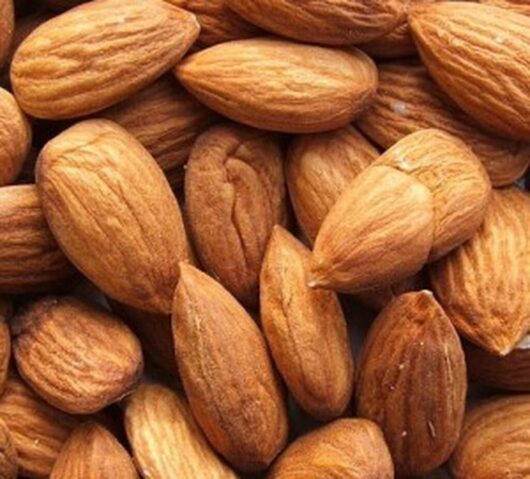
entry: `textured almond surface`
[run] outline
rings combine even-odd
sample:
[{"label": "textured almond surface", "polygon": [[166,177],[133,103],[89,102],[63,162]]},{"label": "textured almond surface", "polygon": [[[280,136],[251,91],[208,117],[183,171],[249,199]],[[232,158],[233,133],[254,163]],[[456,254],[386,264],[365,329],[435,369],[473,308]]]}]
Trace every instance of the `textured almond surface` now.
[{"label": "textured almond surface", "polygon": [[285,445],[287,432],[287,419],[284,401],[269,358],[265,342],[257,326],[252,319],[230,294],[218,283],[192,266],[181,264],[181,276],[175,292],[173,327],[177,361],[188,400],[195,417],[212,446],[237,468],[248,471],[265,469]]},{"label": "textured almond surface", "polygon": [[530,473],[530,395],[520,395],[490,400],[470,411],[466,416],[461,438],[450,464],[450,469],[455,479],[475,479],[526,478]]},{"label": "textured almond surface", "polygon": [[8,322],[11,318],[12,314],[12,301],[6,297],[0,297],[0,395],[4,390],[8,375],[8,370],[11,357],[11,340]]},{"label": "textured almond surface", "polygon": [[16,479],[18,476],[18,458],[13,438],[7,426],[4,421],[0,419],[0,479]]},{"label": "textured almond surface", "polygon": [[15,317],[12,326],[13,336],[13,352],[19,371],[33,389],[50,403],[62,410],[76,414],[86,414],[96,412],[124,396],[135,386],[143,371],[143,362],[140,344],[129,328],[118,319],[100,308],[73,297],[46,297],[33,303]]},{"label": "textured almond surface", "polygon": [[373,325],[363,346],[357,389],[357,406],[359,416],[372,420],[381,426],[393,457],[396,473],[400,476],[415,476],[429,473],[447,460],[457,443],[464,414],[467,384],[464,354],[457,334],[448,317],[429,291],[401,295],[382,311]]},{"label": "textured almond surface", "polygon": [[178,278],[178,260],[188,260],[189,251],[179,206],[161,170],[151,156],[138,141],[115,123],[104,120],[89,120],[71,127],[49,142],[41,152],[37,166],[37,183],[48,223],[61,248],[82,273],[112,298],[140,309],[163,313],[170,313],[173,292]]},{"label": "textured almond surface", "polygon": [[341,419],[321,427],[294,441],[280,457],[267,477],[273,479],[393,479],[394,475],[392,461],[382,433],[376,424],[363,419]]},{"label": "textured almond surface", "polygon": [[35,117],[53,119],[78,117],[100,110],[125,98],[150,83],[178,62],[197,38],[200,28],[194,15],[172,6],[161,0],[103,0],[96,2],[90,2],[53,18],[38,28],[24,41],[15,54],[11,67],[11,80],[17,99],[24,110]]},{"label": "textured almond surface", "polygon": [[530,248],[530,233],[528,229],[530,222],[530,195],[515,188],[494,191],[483,225],[473,238],[448,256],[430,267],[430,276],[434,291],[460,333],[481,347],[497,355],[507,355],[530,328],[530,265],[526,259]]},{"label": "textured almond surface", "polygon": [[14,28],[14,11],[13,0],[0,0],[0,67],[1,67],[9,51],[9,48],[12,40]]},{"label": "textured almond surface", "polygon": [[126,400],[125,413],[125,429],[142,477],[158,479],[188,478],[229,479],[236,479],[237,475],[230,470],[214,453],[195,421],[189,408],[184,399],[166,387],[155,384],[143,384]]},{"label": "textured almond surface", "polygon": [[527,0],[478,0],[483,3],[494,5],[512,10],[516,12],[524,14],[530,16],[530,5]]},{"label": "textured almond surface", "polygon": [[363,53],[352,47],[340,50],[296,43],[274,38],[259,38],[229,42],[215,46],[187,57],[174,71],[185,87],[201,101],[214,110],[234,120],[257,128],[297,133],[319,132],[345,126],[369,104],[375,93],[377,85],[377,71],[372,61]]},{"label": "textured almond surface", "polygon": [[513,139],[530,141],[530,90],[527,85],[530,72],[530,18],[503,8],[488,5],[460,2],[441,2],[413,9],[408,18],[417,47],[427,68],[440,87],[465,111],[486,128]]},{"label": "textured almond surface", "polygon": [[263,330],[274,361],[294,398],[304,409],[317,418],[325,420],[340,416],[349,404],[353,386],[354,364],[345,320],[338,298],[334,292],[308,288],[308,276],[311,259],[310,251],[287,231],[276,225],[270,240],[260,277],[260,317]]}]

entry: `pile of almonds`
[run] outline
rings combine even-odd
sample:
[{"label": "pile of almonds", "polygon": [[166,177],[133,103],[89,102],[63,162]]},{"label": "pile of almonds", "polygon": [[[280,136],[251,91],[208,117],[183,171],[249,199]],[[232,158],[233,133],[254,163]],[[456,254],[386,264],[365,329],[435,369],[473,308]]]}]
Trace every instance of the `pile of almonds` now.
[{"label": "pile of almonds", "polygon": [[525,191],[524,176],[530,163],[530,2],[526,0],[443,1],[421,0],[0,0],[0,479],[236,479],[383,479],[414,477],[469,479],[530,479],[530,194]]}]

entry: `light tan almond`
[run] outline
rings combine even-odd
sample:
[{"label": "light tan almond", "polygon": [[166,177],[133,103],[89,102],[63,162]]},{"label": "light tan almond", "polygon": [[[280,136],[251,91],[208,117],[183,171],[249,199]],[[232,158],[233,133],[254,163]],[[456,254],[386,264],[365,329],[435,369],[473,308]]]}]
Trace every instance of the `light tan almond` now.
[{"label": "light tan almond", "polygon": [[0,395],[2,394],[5,388],[8,376],[9,367],[11,356],[11,337],[8,322],[11,318],[13,310],[12,301],[6,297],[0,297]]},{"label": "light tan almond", "polygon": [[494,5],[512,10],[519,13],[530,16],[530,3],[526,0],[478,0],[483,3]]},{"label": "light tan almond", "polygon": [[4,421],[0,419],[0,479],[17,479],[18,475],[18,457],[12,436],[7,426]]},{"label": "light tan almond", "polygon": [[0,0],[0,68],[1,68],[8,54],[12,40],[15,21],[13,0]]}]

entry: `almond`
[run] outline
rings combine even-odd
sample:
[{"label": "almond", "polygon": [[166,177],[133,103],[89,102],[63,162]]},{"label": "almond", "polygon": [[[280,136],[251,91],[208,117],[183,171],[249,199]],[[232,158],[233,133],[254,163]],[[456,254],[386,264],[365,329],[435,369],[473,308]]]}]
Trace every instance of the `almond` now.
[{"label": "almond", "polygon": [[190,56],[177,66],[175,73],[185,87],[202,102],[214,110],[234,120],[257,128],[295,133],[309,133],[329,130],[345,126],[367,106],[374,96],[377,85],[377,71],[372,61],[362,52],[352,47],[340,50],[291,42],[276,38],[268,37],[234,41],[214,46]]},{"label": "almond", "polygon": [[530,469],[530,457],[528,453],[530,446],[530,396],[525,395],[491,399],[473,409],[466,416],[461,438],[457,448],[451,460],[450,467],[454,479],[495,479],[503,477],[510,478],[526,478]]},{"label": "almond", "polygon": [[381,312],[372,326],[363,346],[357,390],[357,404],[359,416],[372,420],[381,427],[392,454],[397,476],[415,476],[429,473],[445,462],[449,457],[457,443],[464,414],[467,384],[464,354],[457,334],[448,317],[429,291],[424,291],[405,294],[397,298]]},{"label": "almond", "polygon": [[106,478],[123,479],[137,479],[138,475],[131,459],[127,452],[112,434],[104,427],[93,421],[79,425],[72,433],[64,445],[56,461],[49,479],[102,479]]},{"label": "almond", "polygon": [[358,125],[366,135],[383,148],[388,148],[407,135],[426,128],[439,128],[459,138],[468,145],[482,162],[494,186],[506,185],[514,182],[524,174],[530,162],[530,145],[497,138],[475,126],[475,122],[453,104],[429,77],[424,67],[415,64],[393,63],[380,66],[380,85],[374,102],[358,121]]},{"label": "almond", "polygon": [[0,0],[0,69],[8,54],[13,35],[15,21],[13,0]]},{"label": "almond", "polygon": [[71,127],[49,142],[41,152],[37,166],[37,182],[47,220],[63,251],[84,275],[112,298],[138,308],[159,313],[170,313],[173,293],[178,279],[178,261],[189,259],[189,251],[179,206],[161,170],[151,156],[137,140],[116,124],[105,120],[88,120]]},{"label": "almond", "polygon": [[516,12],[530,16],[530,5],[527,0],[478,0],[483,3],[494,5],[512,10]]},{"label": "almond", "polygon": [[13,341],[13,352],[19,372],[32,388],[49,403],[66,412],[77,414],[87,414],[97,412],[130,392],[142,374],[143,362],[140,344],[129,328],[118,319],[100,308],[73,297],[45,297],[31,304],[15,317],[12,323]]},{"label": "almond", "polygon": [[233,472],[216,456],[195,421],[189,408],[184,399],[166,387],[156,384],[143,384],[126,400],[125,413],[125,427],[135,458],[143,477],[161,479],[185,478],[236,479],[237,475]]},{"label": "almond", "polygon": [[49,119],[73,118],[95,112],[120,101],[146,86],[178,62],[197,38],[200,28],[193,14],[172,6],[161,0],[104,0],[96,2],[89,2],[51,19],[28,36],[16,51],[11,66],[11,83],[20,106],[32,116]]},{"label": "almond", "polygon": [[7,380],[11,355],[11,340],[8,322],[11,318],[13,309],[11,300],[5,297],[0,297],[0,395],[3,393]]},{"label": "almond", "polygon": [[528,256],[530,241],[530,233],[527,226],[530,221],[530,196],[514,187],[506,189],[494,191],[483,225],[473,238],[450,255],[430,267],[430,277],[433,288],[439,300],[460,333],[479,346],[496,355],[505,355],[511,352],[516,345],[530,328],[530,265],[523,259]]},{"label": "almond", "polygon": [[340,419],[319,428],[295,440],[277,460],[267,479],[332,479],[336,478],[347,479],[393,479],[394,475],[392,460],[383,436],[378,426],[370,421],[362,419]]},{"label": "almond", "polygon": [[[506,9],[488,5],[460,2],[442,2],[414,8],[408,18],[415,41],[424,63],[442,90],[447,94],[467,113],[483,126],[494,132],[516,140],[530,141],[530,91],[527,86],[530,73],[530,18]],[[510,85],[500,89],[498,85]]]},{"label": "almond", "polygon": [[4,421],[0,419],[0,479],[17,479],[18,475],[18,458],[15,446],[14,441],[8,428]]},{"label": "almond", "polygon": [[311,255],[309,250],[280,226],[275,226],[269,243],[260,276],[260,310],[262,327],[274,361],[294,398],[302,408],[318,419],[328,420],[343,414],[349,404],[353,386],[354,363],[346,323],[338,297],[331,291],[312,289],[307,286]]},{"label": "almond", "polygon": [[185,184],[186,212],[191,235],[199,259],[207,271],[240,301],[251,306],[257,304],[259,276],[262,260],[273,225],[286,223],[286,205],[281,146],[277,137],[272,134],[236,125],[222,125],[211,129],[199,137],[193,149],[186,169]]},{"label": "almond", "polygon": [[177,360],[185,391],[196,419],[212,446],[237,468],[246,471],[253,471],[265,469],[285,445],[287,433],[287,416],[284,401],[269,358],[265,341],[253,320],[229,293],[219,283],[193,267],[183,263],[181,267],[181,276],[175,292],[173,319],[173,329]]}]

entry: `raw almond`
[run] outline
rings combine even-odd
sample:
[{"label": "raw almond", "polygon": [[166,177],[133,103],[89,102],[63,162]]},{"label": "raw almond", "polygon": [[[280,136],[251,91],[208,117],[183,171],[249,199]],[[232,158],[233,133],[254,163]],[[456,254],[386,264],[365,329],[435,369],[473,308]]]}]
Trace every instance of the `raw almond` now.
[{"label": "raw almond", "polygon": [[272,479],[351,479],[394,479],[392,460],[383,436],[378,426],[373,422],[362,419],[340,419],[319,428],[295,440],[278,459],[267,478]]},{"label": "raw almond", "polygon": [[457,108],[453,104],[430,78],[424,67],[416,64],[393,63],[380,66],[380,84],[374,103],[362,116],[357,123],[365,134],[383,148],[388,148],[407,135],[426,128],[439,128],[461,139],[471,148],[483,164],[494,186],[506,185],[514,182],[524,174],[530,162],[530,145],[495,137],[475,126],[474,120]]},{"label": "raw almond", "polygon": [[221,285],[205,274],[187,264],[181,264],[181,276],[175,292],[173,319],[173,329],[177,360],[184,388],[195,417],[212,446],[237,468],[247,472],[266,469],[285,444],[287,435],[287,415],[283,397],[269,358],[265,342],[257,326],[249,315]]},{"label": "raw almond", "polygon": [[178,261],[189,259],[189,250],[179,206],[161,170],[151,156],[138,141],[115,123],[105,120],[88,120],[71,127],[49,142],[41,152],[37,165],[37,184],[48,223],[61,248],[82,273],[112,298],[138,308],[159,313],[170,313],[173,293],[178,279]]},{"label": "raw almond", "polygon": [[296,43],[272,37],[265,37],[229,42],[214,46],[190,56],[177,66],[175,73],[186,88],[202,102],[214,110],[234,120],[257,128],[295,133],[309,133],[329,130],[345,126],[367,106],[374,96],[377,85],[377,71],[371,59],[355,48],[333,49]]},{"label": "raw almond", "polygon": [[185,186],[186,212],[191,235],[199,259],[209,273],[215,278],[242,303],[253,306],[258,302],[259,273],[268,240],[274,224],[286,224],[286,207],[281,145],[278,138],[272,134],[236,125],[222,125],[211,129],[199,137],[193,149],[186,169]]},{"label": "raw almond", "polygon": [[128,394],[138,381],[143,371],[143,361],[140,343],[125,324],[101,308],[70,296],[60,297],[45,297],[31,304],[12,320],[13,352],[19,372],[32,388],[49,403],[66,412],[77,414],[87,414],[97,412]]},{"label": "raw almond", "polygon": [[15,446],[14,441],[8,428],[4,421],[0,419],[0,479],[16,479],[18,476],[18,458]]},{"label": "raw almond", "polygon": [[477,233],[469,241],[445,258],[430,266],[430,277],[433,288],[439,300],[460,333],[479,346],[496,355],[504,355],[509,354],[530,328],[530,266],[526,260],[530,250],[530,233],[527,228],[530,223],[530,196],[514,187],[509,189],[495,190],[483,224]]},{"label": "raw almond", "polygon": [[467,384],[464,354],[457,334],[448,317],[429,291],[404,294],[396,299],[380,313],[372,327],[363,346],[357,389],[357,406],[359,416],[375,421],[381,428],[391,451],[397,476],[416,476],[429,473],[445,462],[449,457],[457,443],[464,414]]},{"label": "raw almond", "polygon": [[494,5],[512,10],[516,12],[530,16],[530,5],[527,0],[478,0],[483,3]]},{"label": "raw almond", "polygon": [[5,388],[7,380],[11,355],[11,340],[8,322],[11,318],[13,309],[11,300],[6,297],[0,297],[0,395],[2,394]]},{"label": "raw almond", "polygon": [[236,479],[237,475],[233,472],[216,456],[196,423],[186,402],[178,394],[163,386],[156,384],[143,384],[126,400],[125,411],[125,426],[128,438],[131,444],[136,462],[143,477],[161,479],[185,478]]},{"label": "raw almond", "polygon": [[8,54],[12,39],[14,30],[14,25],[15,21],[13,0],[0,0],[0,68],[1,68]]},{"label": "raw almond", "polygon": [[[503,8],[481,4],[461,2],[441,2],[414,8],[409,16],[409,21],[415,42],[425,65],[442,90],[446,93],[467,113],[483,126],[491,131],[516,140],[530,141],[530,90],[527,85],[530,72],[530,18]],[[510,85],[500,89],[499,85]]]},{"label": "raw almond", "polygon": [[120,101],[146,86],[178,62],[197,38],[200,28],[194,15],[160,0],[104,0],[96,2],[89,2],[53,18],[38,28],[28,36],[16,51],[11,66],[11,83],[20,106],[32,116],[49,119],[73,118],[95,112]]},{"label": "raw almond", "polygon": [[64,444],[51,472],[50,479],[103,479],[107,478],[120,479],[138,479],[138,474],[128,453],[112,434],[104,427],[93,421],[89,421],[78,426]]}]

